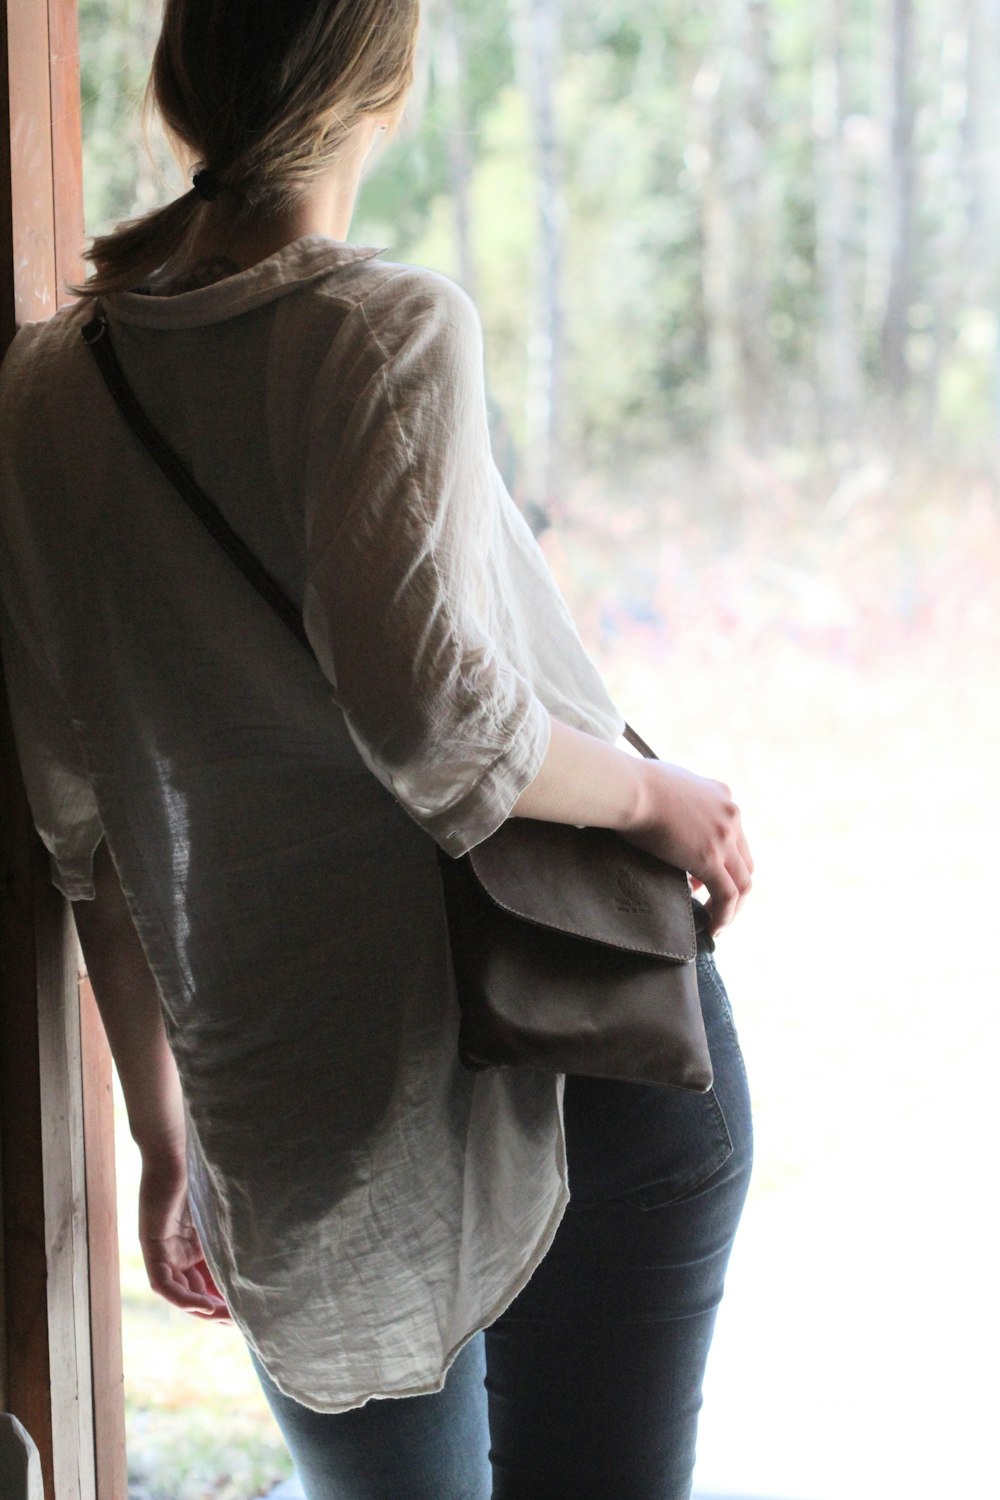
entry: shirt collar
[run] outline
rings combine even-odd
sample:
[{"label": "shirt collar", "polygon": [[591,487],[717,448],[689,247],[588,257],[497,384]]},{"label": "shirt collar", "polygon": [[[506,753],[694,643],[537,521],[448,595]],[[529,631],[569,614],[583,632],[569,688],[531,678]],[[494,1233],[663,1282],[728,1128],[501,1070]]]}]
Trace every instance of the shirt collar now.
[{"label": "shirt collar", "polygon": [[108,311],[116,320],[144,327],[185,328],[216,322],[253,309],[281,297],[298,286],[360,261],[373,258],[381,252],[376,248],[352,245],[319,235],[311,235],[296,240],[248,269],[196,290],[167,296],[150,295],[132,291],[109,294],[104,300]]}]

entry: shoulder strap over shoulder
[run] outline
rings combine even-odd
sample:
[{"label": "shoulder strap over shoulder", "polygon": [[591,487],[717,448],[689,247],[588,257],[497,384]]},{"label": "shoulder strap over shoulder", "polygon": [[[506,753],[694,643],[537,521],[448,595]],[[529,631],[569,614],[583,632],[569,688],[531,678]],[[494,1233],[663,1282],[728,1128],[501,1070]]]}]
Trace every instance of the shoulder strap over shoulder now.
[{"label": "shoulder strap over shoulder", "polygon": [[217,507],[152,423],[132,392],[113,347],[106,317],[99,306],[93,319],[82,329],[83,337],[95,359],[107,387],[126,422],[170,483],[251,584],[302,644],[309,645],[300,614],[281,588],[231,527]]},{"label": "shoulder strap over shoulder", "polygon": [[[97,303],[93,318],[82,328],[82,336],[95,359],[103,380],[126,422],[165,477],[262,598],[278,615],[300,643],[311,651],[311,647],[299,612],[278,584],[229,524],[217,507],[153,424],[134,395],[115,352],[103,308]],[[657,759],[655,753],[630,725],[625,724],[625,738],[646,758]]]}]

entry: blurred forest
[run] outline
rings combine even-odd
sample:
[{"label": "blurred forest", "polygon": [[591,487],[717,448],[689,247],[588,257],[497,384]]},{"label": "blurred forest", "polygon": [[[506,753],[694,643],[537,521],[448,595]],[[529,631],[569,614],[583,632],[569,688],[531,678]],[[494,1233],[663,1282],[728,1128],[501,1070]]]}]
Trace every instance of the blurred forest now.
[{"label": "blurred forest", "polygon": [[[429,264],[461,280],[480,305],[504,464],[524,504],[562,514],[570,480],[583,474],[635,472],[652,455],[723,465],[766,455],[797,483],[821,495],[877,455],[949,466],[992,464],[995,443],[1000,221],[1000,0],[574,0],[425,0],[421,61],[407,123],[364,189],[351,238],[385,247],[388,257]],[[98,229],[177,190],[137,153],[138,110],[159,19],[159,0],[81,0],[89,228]]]}]

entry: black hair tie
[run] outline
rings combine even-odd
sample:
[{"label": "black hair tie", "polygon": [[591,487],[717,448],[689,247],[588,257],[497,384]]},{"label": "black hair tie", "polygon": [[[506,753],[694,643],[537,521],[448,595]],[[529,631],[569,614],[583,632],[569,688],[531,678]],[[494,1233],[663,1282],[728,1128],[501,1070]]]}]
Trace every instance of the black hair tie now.
[{"label": "black hair tie", "polygon": [[192,181],[194,189],[206,202],[215,201],[223,187],[216,172],[211,167],[204,167],[194,174]]}]

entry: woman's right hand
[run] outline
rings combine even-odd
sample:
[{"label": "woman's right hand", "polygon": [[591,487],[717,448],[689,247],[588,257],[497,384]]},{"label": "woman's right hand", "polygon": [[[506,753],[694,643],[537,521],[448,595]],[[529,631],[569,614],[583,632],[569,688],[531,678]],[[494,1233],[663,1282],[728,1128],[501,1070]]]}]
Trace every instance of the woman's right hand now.
[{"label": "woman's right hand", "polygon": [[142,1151],[142,1173],[139,1197],[139,1238],[149,1283],[152,1289],[171,1304],[187,1312],[209,1320],[231,1321],[227,1305],[209,1270],[189,1203],[186,1166],[182,1149],[172,1143],[165,1147],[145,1147]]},{"label": "woman's right hand", "polygon": [[750,890],[754,865],[742,827],[740,813],[727,784],[700,776],[668,762],[645,760],[640,767],[641,795],[634,821],[620,832],[630,842],[669,863],[689,872],[697,887],[703,885],[709,894],[708,913],[713,934],[732,921]]}]

